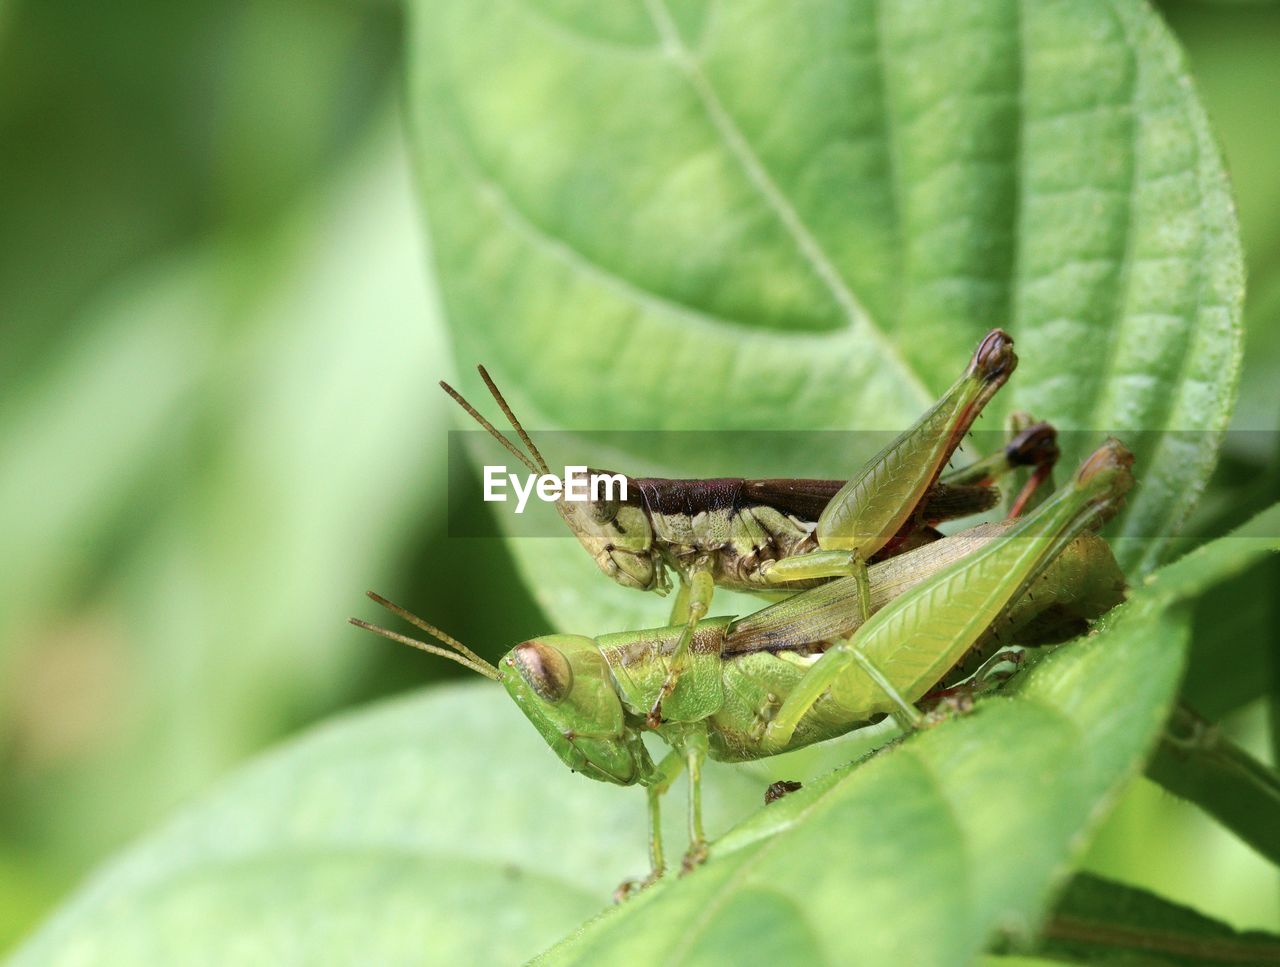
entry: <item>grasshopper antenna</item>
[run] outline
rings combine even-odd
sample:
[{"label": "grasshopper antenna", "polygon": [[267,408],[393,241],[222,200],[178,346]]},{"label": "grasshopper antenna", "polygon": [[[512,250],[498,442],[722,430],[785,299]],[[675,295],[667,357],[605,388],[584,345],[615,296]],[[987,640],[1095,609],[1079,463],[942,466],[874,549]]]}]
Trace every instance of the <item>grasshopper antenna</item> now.
[{"label": "grasshopper antenna", "polygon": [[436,628],[417,616],[372,591],[367,591],[368,597],[444,644],[456,650],[452,651],[389,630],[356,618],[348,619],[351,624],[397,642],[455,662],[495,681],[500,680],[500,674],[494,666],[451,636]]},{"label": "grasshopper antenna", "polygon": [[498,672],[490,666],[479,666],[453,652],[447,650],[353,617],[347,620],[353,625],[391,640],[455,662],[487,678],[497,681],[499,677]]},{"label": "grasshopper antenna", "polygon": [[446,382],[442,380],[439,384],[443,390],[455,400],[468,414],[484,428],[509,452],[532,473],[537,474],[541,472],[539,467],[534,464],[526,454],[522,452],[481,414],[456,390]]},{"label": "grasshopper antenna", "polygon": [[477,368],[488,389],[539,466],[543,474],[550,474],[549,469],[541,454],[514,414],[512,410],[483,365],[478,365]]}]

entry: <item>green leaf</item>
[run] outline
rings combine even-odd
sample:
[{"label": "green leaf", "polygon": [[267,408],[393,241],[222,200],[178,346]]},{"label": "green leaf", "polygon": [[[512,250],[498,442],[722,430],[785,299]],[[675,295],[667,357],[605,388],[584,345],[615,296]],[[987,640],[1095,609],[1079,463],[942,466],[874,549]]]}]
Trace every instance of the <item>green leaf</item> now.
[{"label": "green leaf", "polygon": [[[1118,528],[1123,560],[1146,572],[1204,487],[1231,404],[1239,361],[1242,273],[1237,231],[1221,161],[1175,45],[1160,20],[1139,0],[921,2],[820,0],[797,7],[745,0],[728,4],[562,0],[423,0],[413,5],[411,108],[423,195],[460,372],[484,361],[532,426],[547,429],[902,429],[952,380],[982,333],[997,323],[1015,334],[1023,364],[994,413],[1022,407],[1073,431],[1066,461],[1078,459],[1105,430],[1127,437],[1138,453],[1141,487]],[[557,626],[594,629],[624,613],[651,624],[658,612],[593,578],[572,542],[518,542],[514,553]],[[671,464],[673,475],[739,473],[777,459],[779,449],[743,454],[730,433]],[[774,463],[772,473],[849,475],[868,454],[828,448],[803,466]],[[548,572],[573,582],[554,588]]]},{"label": "green leaf", "polygon": [[1197,601],[1193,627],[1192,646],[1183,697],[1190,706],[1213,722],[1230,712],[1279,688],[1280,673],[1272,672],[1276,659],[1274,589],[1280,586],[1280,557],[1225,582]]},{"label": "green leaf", "polygon": [[1268,561],[1280,546],[1280,502],[1259,513],[1227,535],[1195,548],[1160,570],[1157,574],[1148,576],[1143,583],[1143,594],[1170,601],[1191,599],[1223,582],[1245,574],[1252,568]]},{"label": "green leaf", "polygon": [[1079,963],[1128,965],[1153,962],[1177,965],[1255,965],[1280,962],[1280,937],[1260,931],[1237,931],[1222,923],[1151,893],[1084,873],[1072,879],[1047,922],[1043,938],[1035,952]]},{"label": "green leaf", "polygon": [[[1280,775],[1225,738],[1195,714],[1203,707],[1178,707],[1148,768],[1148,774],[1169,791],[1195,802],[1273,862],[1280,864]],[[1230,594],[1247,587],[1265,598],[1274,592],[1280,546],[1280,503],[1258,514],[1225,537],[1199,547],[1147,579],[1144,593],[1185,600],[1197,595],[1194,627],[1201,627],[1206,608],[1226,586]],[[1273,659],[1273,630],[1268,621],[1242,627],[1247,643],[1234,643],[1234,649],[1217,656],[1196,655],[1201,641],[1192,650],[1187,674],[1207,677],[1207,685],[1192,679],[1184,685],[1184,696],[1202,696],[1212,701],[1226,692],[1214,663],[1244,658],[1256,673],[1258,664],[1267,672]],[[1252,580],[1259,576],[1274,583],[1257,586]],[[1206,713],[1226,711],[1209,706]],[[1267,688],[1266,676],[1256,687]],[[1210,644],[1218,641],[1217,635],[1207,637]]]},{"label": "green leaf", "polygon": [[[1268,161],[1280,151],[1280,126],[1257,123],[1256,107],[1273,91],[1274,73],[1270,69],[1280,54],[1280,6],[1271,0],[1223,0],[1219,3],[1163,3],[1162,9],[1176,35],[1182,40],[1197,86],[1224,151],[1239,205],[1242,239],[1249,264],[1250,294],[1262,274],[1276,270],[1280,249],[1280,184],[1268,175]],[[1251,352],[1246,355],[1246,369],[1252,365]],[[1273,421],[1269,419],[1255,428],[1269,427]],[[1250,341],[1255,334],[1248,326]]]},{"label": "green leaf", "polygon": [[[191,0],[179,9],[145,0],[122,0],[107,11],[62,3],[0,3],[0,39],[21,35],[21,55],[2,58],[0,88],[13,93],[0,104],[0,141],[8,145],[2,177],[5,215],[0,231],[0,379],[8,390],[40,380],[47,364],[84,335],[83,308],[117,280],[162,252],[169,254],[233,226],[238,233],[255,232],[295,207],[319,173],[333,170],[393,88],[401,39],[397,17],[354,3],[295,3],[267,0],[244,10],[216,0]],[[32,124],[32,119],[57,114],[58,124]],[[280,35],[292,38],[287,51],[272,47]]]},{"label": "green leaf", "polygon": [[1280,864],[1280,774],[1219,733],[1215,728],[1183,706],[1178,706],[1156,751],[1147,767],[1147,775],[1171,792],[1195,803],[1273,863]]},{"label": "green leaf", "polygon": [[[520,801],[544,821],[588,822],[593,796],[569,797],[569,805],[557,811],[555,800],[577,778],[554,767],[496,688],[437,689],[429,698],[390,703],[357,719],[339,720],[247,769],[203,804],[152,836],[94,880],[15,958],[20,963],[269,963],[403,962],[429,950],[495,962],[526,956],[562,929],[598,907],[598,899],[564,876],[566,864],[527,825],[511,821],[511,804]],[[483,758],[493,755],[502,761],[486,771]]]}]

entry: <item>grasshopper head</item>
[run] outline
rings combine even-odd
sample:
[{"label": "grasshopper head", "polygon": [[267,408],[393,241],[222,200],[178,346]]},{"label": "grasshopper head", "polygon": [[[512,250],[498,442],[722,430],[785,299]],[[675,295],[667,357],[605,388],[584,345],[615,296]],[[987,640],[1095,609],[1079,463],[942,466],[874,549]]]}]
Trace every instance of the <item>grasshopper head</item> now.
[{"label": "grasshopper head", "polygon": [[[650,520],[642,510],[623,502],[613,489],[616,485],[620,492],[625,478],[619,474],[611,474],[612,482],[607,485],[604,493],[589,500],[557,500],[557,509],[569,527],[603,572],[624,587],[665,593],[669,588],[667,576],[653,547],[653,532]],[[550,470],[546,461],[483,366],[477,368],[495,401],[500,407],[528,452],[522,451],[447,383],[441,382],[441,386],[468,414],[532,473],[548,474]]]},{"label": "grasshopper head", "polygon": [[500,682],[553,750],[573,770],[598,780],[625,785],[634,784],[653,767],[647,753],[626,727],[622,704],[605,661],[592,638],[569,635],[549,635],[525,641],[510,651],[500,662]]},{"label": "grasshopper head", "polygon": [[622,586],[640,590],[657,590],[665,574],[654,550],[654,536],[651,521],[641,508],[623,503],[615,495],[588,501],[557,501],[557,509],[566,523],[603,572]]},{"label": "grasshopper head", "polygon": [[631,785],[652,774],[653,764],[642,742],[626,723],[623,707],[608,665],[592,638],[569,635],[550,635],[522,642],[509,652],[496,667],[446,633],[372,591],[369,597],[437,640],[438,644],[415,639],[353,617],[350,623],[393,640],[449,660],[501,683],[558,756],[573,770],[600,781]]}]

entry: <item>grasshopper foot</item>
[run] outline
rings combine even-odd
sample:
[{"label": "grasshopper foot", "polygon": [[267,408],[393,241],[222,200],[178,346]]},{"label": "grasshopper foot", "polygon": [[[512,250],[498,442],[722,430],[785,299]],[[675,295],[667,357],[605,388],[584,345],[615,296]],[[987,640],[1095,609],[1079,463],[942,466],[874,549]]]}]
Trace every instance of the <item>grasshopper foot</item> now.
[{"label": "grasshopper foot", "polygon": [[703,842],[692,844],[683,857],[681,875],[686,875],[706,861],[709,851],[707,844]]},{"label": "grasshopper foot", "polygon": [[997,687],[1011,678],[1019,671],[1027,657],[1024,650],[1011,648],[1001,650],[987,660],[974,676],[976,689],[985,690]]},{"label": "grasshopper foot", "polygon": [[617,887],[613,893],[612,899],[615,904],[619,904],[656,883],[662,874],[656,871],[650,873],[646,878],[626,880]]},{"label": "grasshopper foot", "polygon": [[1025,652],[1020,649],[1005,649],[992,656],[969,681],[931,693],[924,701],[926,713],[923,725],[929,727],[956,716],[966,714],[972,710],[976,697],[994,690],[1014,675],[1021,667],[1025,659]]},{"label": "grasshopper foot", "polygon": [[967,685],[959,685],[937,694],[935,703],[924,716],[921,727],[928,728],[955,717],[969,713],[974,708],[974,689]]}]

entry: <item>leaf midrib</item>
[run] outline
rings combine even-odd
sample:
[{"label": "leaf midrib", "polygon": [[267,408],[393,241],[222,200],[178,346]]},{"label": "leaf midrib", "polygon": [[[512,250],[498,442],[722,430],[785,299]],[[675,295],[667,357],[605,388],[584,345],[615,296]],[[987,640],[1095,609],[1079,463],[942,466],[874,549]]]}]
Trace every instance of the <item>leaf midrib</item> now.
[{"label": "leaf midrib", "polygon": [[861,329],[875,342],[883,357],[893,366],[920,406],[927,406],[934,394],[858,299],[789,200],[783,193],[724,106],[708,76],[680,37],[663,0],[646,0],[646,8],[663,42],[663,50],[685,77],[725,149],[741,167],[747,179],[791,238],[801,256],[824,284],[853,329]]}]

